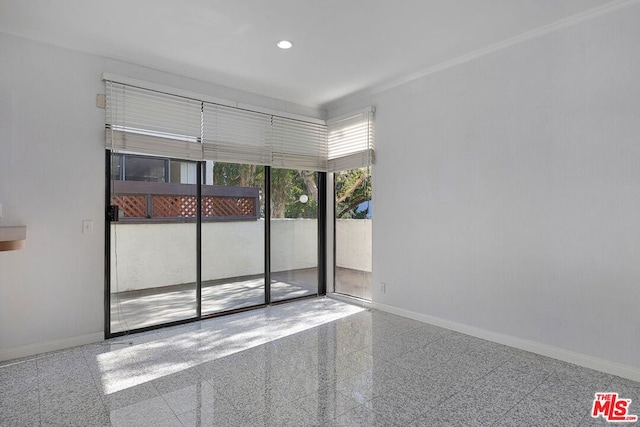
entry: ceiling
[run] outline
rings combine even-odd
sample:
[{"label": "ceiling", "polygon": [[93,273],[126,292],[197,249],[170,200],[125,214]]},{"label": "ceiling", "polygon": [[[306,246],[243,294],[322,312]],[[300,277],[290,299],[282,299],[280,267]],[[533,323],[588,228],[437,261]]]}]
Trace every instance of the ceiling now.
[{"label": "ceiling", "polygon": [[[351,94],[389,84],[443,63],[608,3],[613,4],[619,0],[259,0],[0,0],[0,31],[80,51],[104,56],[312,107],[320,107]],[[274,45],[279,39],[290,39],[295,47],[284,52]]]}]

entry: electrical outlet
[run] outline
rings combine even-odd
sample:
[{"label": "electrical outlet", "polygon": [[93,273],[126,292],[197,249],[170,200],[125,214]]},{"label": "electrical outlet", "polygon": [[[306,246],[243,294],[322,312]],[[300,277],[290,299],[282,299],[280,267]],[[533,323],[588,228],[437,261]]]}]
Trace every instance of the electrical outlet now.
[{"label": "electrical outlet", "polygon": [[3,216],[2,205],[0,202],[0,218],[4,217]]},{"label": "electrical outlet", "polygon": [[387,286],[386,282],[380,282],[380,289],[381,293],[386,294],[386,284]]},{"label": "electrical outlet", "polygon": [[93,233],[94,229],[92,220],[83,220],[82,223],[82,230],[83,234],[89,234]]}]

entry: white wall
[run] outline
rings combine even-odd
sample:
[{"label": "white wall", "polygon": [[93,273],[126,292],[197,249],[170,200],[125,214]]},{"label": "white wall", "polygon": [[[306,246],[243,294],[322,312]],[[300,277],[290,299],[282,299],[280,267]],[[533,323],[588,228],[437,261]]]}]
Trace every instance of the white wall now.
[{"label": "white wall", "polygon": [[[9,349],[42,343],[46,349],[49,342],[76,338],[80,341],[98,339],[103,328],[103,265],[104,159],[103,139],[104,111],[95,107],[95,94],[104,90],[99,77],[105,62],[67,51],[53,49],[0,34],[0,115],[2,122],[0,133],[0,200],[3,206],[2,224],[22,224],[27,226],[26,249],[13,252],[0,252],[0,360],[16,354]],[[82,234],[82,219],[94,219],[95,233]]]},{"label": "white wall", "polygon": [[329,112],[330,117],[371,103],[377,107],[376,128],[377,161],[373,184],[376,209],[374,228],[374,283],[388,282],[385,295],[375,285],[373,299],[381,306],[454,325],[489,336],[499,336],[516,343],[532,343],[555,354],[580,356],[617,366],[636,379],[640,378],[640,153],[640,5],[635,4],[458,65],[386,91],[354,98]]},{"label": "white wall", "polygon": [[[53,47],[0,33],[0,201],[3,205],[2,225],[27,224],[26,249],[13,252],[0,252],[0,360],[100,339],[103,335],[104,249],[104,110],[95,107],[96,93],[105,93],[100,73],[109,72],[182,89],[283,111],[323,118],[322,111],[180,77],[112,60]],[[82,234],[83,219],[94,220],[94,234]]]}]

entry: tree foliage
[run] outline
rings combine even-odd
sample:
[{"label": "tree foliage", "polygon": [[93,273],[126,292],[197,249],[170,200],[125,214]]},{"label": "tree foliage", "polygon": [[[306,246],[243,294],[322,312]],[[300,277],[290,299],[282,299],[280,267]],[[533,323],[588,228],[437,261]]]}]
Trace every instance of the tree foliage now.
[{"label": "tree foliage", "polygon": [[[271,168],[271,217],[276,218],[316,218],[318,198],[317,173],[312,171]],[[362,204],[371,200],[371,176],[369,168],[362,168],[335,173],[336,199],[336,217],[359,219],[370,217],[370,208],[368,203],[364,209]],[[213,185],[256,187],[260,189],[261,195],[264,194],[264,166],[224,163],[216,163],[213,168]],[[261,197],[261,210],[264,214],[264,197]],[[309,199],[305,202],[301,201],[301,195],[306,195]]]},{"label": "tree foliage", "polygon": [[349,219],[362,219],[370,217],[370,211],[371,207],[370,203],[372,195],[371,178],[370,168],[360,168],[339,172],[335,174],[336,203],[336,218]]},{"label": "tree foliage", "polygon": [[[271,180],[272,190],[271,194],[272,218],[317,218],[317,198],[318,194],[316,182],[316,178],[317,174],[313,172],[274,168],[271,171]],[[305,203],[301,202],[300,197],[305,194],[308,198]]]},{"label": "tree foliage", "polygon": [[[318,194],[316,172],[271,168],[271,217],[276,218],[315,218],[317,214],[317,200]],[[264,166],[224,163],[215,163],[213,169],[213,185],[253,187],[259,188],[261,195],[261,211],[264,215]],[[308,198],[306,203],[301,202],[300,198],[304,193]]]}]

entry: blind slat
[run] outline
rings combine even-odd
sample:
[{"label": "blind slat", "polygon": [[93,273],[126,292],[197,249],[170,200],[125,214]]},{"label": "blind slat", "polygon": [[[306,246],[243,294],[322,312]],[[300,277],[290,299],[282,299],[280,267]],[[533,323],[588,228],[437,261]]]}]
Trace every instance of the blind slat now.
[{"label": "blind slat", "polygon": [[185,141],[174,140],[146,134],[139,134],[108,129],[106,133],[106,147],[116,152],[124,152],[134,154],[152,155],[171,158],[175,158],[189,160],[202,160],[202,146],[200,143]]},{"label": "blind slat", "polygon": [[147,133],[156,136],[163,136],[167,139],[176,139],[182,141],[195,141],[200,138],[201,130],[201,103],[195,100],[151,91],[112,82],[107,82],[106,93],[107,102],[106,109],[106,123],[113,129],[126,132],[142,134]]},{"label": "blind slat", "polygon": [[375,159],[374,142],[374,124],[373,120],[374,110],[370,109],[359,113],[338,119],[330,120],[327,125],[328,131],[328,170],[332,172],[368,166],[373,164]]},{"label": "blind slat", "polygon": [[327,171],[327,130],[325,125],[303,122],[286,118],[274,116],[270,136],[272,152],[272,165],[285,168],[321,171]]},{"label": "blind slat", "polygon": [[208,103],[203,104],[203,159],[210,160],[235,163],[269,165],[271,162],[271,149],[268,137],[272,119],[270,115],[256,112]]}]

